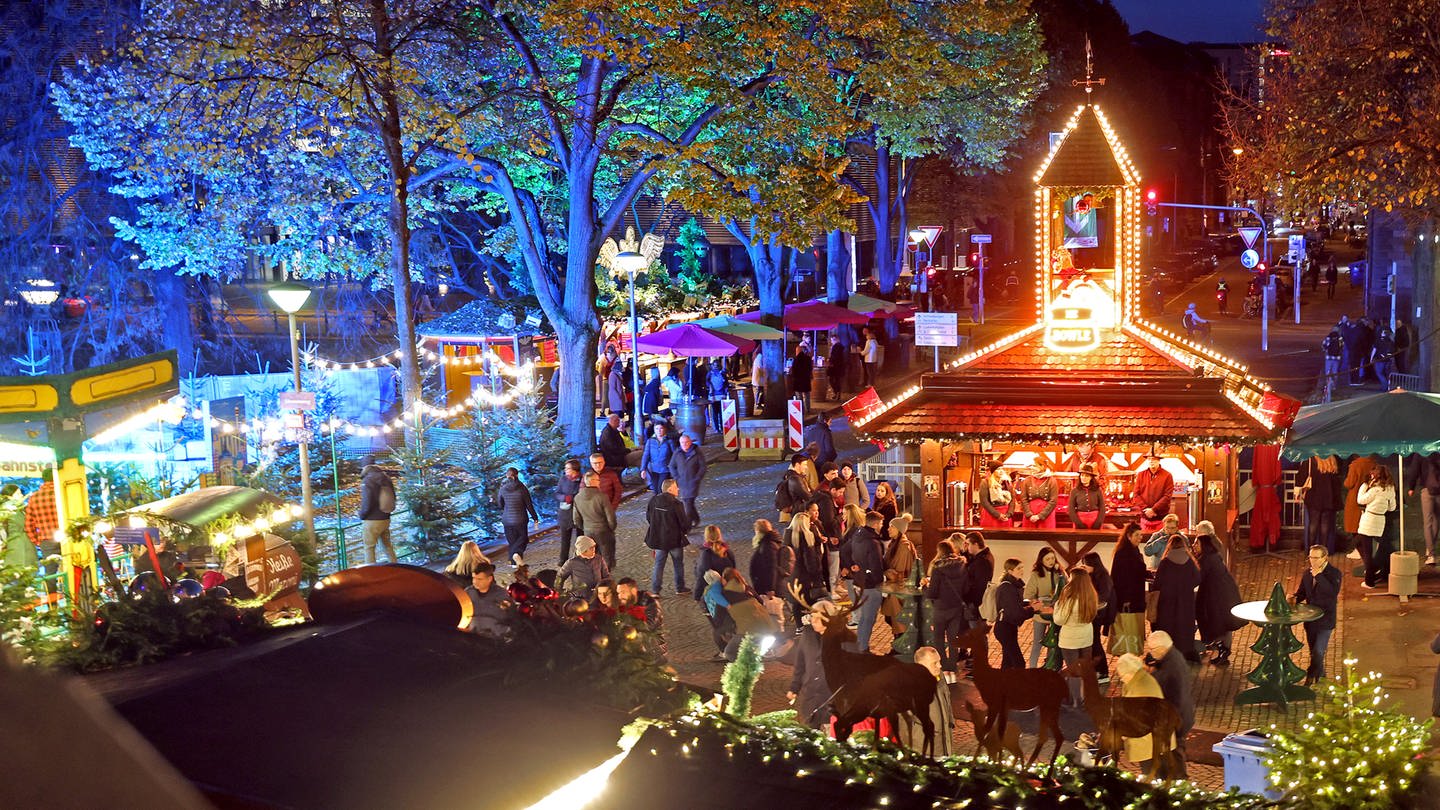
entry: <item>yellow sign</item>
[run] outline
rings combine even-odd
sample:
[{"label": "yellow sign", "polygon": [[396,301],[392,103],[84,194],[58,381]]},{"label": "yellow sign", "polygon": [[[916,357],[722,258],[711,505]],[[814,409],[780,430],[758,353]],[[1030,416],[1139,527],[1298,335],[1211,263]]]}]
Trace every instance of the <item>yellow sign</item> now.
[{"label": "yellow sign", "polygon": [[15,385],[0,385],[0,413],[48,413],[56,409],[59,403],[58,390],[52,385],[41,383]]},{"label": "yellow sign", "polygon": [[132,393],[164,385],[174,380],[175,370],[174,362],[166,358],[96,375],[83,377],[74,381],[70,389],[70,398],[76,405],[83,406],[117,398]]},{"label": "yellow sign", "polygon": [[1101,329],[1115,327],[1115,295],[1094,282],[1086,278],[1072,280],[1063,288],[1045,315],[1044,346],[1058,352],[1077,353],[1091,351],[1099,346]]}]

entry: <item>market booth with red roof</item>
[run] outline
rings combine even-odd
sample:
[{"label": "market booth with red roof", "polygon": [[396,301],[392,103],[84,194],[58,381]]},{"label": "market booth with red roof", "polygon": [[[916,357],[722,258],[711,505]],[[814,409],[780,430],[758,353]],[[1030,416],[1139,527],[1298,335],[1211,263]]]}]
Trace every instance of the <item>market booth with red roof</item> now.
[{"label": "market booth with red roof", "polygon": [[[1272,392],[1240,363],[1139,315],[1142,190],[1139,176],[1098,108],[1082,106],[1036,176],[1036,322],[955,360],[939,373],[927,373],[900,391],[859,396],[846,405],[858,435],[887,445],[918,444],[921,479],[918,510],[925,557],[932,557],[937,542],[953,532],[982,526],[978,500],[993,468],[1000,467],[1015,478],[1014,499],[1018,506],[1021,476],[1040,458],[1056,480],[1055,528],[1024,527],[988,521],[983,531],[998,561],[1013,555],[1030,563],[1045,543],[1071,563],[1099,544],[1111,544],[1124,524],[1141,517],[1134,490],[1152,452],[1173,481],[1168,508],[1187,527],[1209,519],[1224,540],[1235,515],[1238,452],[1241,446],[1274,442],[1299,405]],[[1101,529],[1075,528],[1066,515],[1068,498],[1082,463],[1095,465],[1109,514]]]}]

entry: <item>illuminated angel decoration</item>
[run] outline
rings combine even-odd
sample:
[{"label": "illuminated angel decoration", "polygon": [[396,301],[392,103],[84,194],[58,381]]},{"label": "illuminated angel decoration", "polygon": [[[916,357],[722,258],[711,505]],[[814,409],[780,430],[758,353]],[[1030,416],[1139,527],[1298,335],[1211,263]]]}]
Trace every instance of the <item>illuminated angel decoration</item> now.
[{"label": "illuminated angel decoration", "polygon": [[616,263],[615,259],[620,253],[629,252],[637,253],[645,258],[647,266],[659,260],[665,244],[664,238],[654,233],[647,233],[637,241],[635,235],[635,228],[627,226],[624,238],[617,243],[613,238],[607,238],[602,244],[599,250],[598,263],[614,273],[622,273],[626,271]]}]

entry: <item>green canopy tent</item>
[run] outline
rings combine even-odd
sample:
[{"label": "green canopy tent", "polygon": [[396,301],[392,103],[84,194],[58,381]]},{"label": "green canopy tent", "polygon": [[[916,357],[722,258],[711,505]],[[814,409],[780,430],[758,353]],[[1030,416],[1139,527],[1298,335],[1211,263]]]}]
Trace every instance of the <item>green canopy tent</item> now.
[{"label": "green canopy tent", "polygon": [[785,335],[783,331],[761,324],[743,320],[730,315],[722,315],[703,319],[691,322],[696,325],[710,330],[753,341],[772,340],[779,340],[784,339]]},{"label": "green canopy tent", "polygon": [[[1398,464],[1397,499],[1402,498],[1405,490],[1403,457],[1407,455],[1440,452],[1440,395],[1398,390],[1326,404],[1301,408],[1295,422],[1288,432],[1283,452],[1285,459],[1300,460],[1310,457],[1364,455],[1396,455]],[[1400,552],[1405,552],[1403,501],[1400,505]]]}]

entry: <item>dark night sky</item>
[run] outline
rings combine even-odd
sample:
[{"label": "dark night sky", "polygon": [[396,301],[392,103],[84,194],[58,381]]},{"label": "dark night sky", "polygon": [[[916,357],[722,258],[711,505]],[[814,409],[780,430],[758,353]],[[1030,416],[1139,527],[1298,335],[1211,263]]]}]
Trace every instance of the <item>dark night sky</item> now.
[{"label": "dark night sky", "polygon": [[1148,30],[1181,42],[1251,42],[1260,39],[1262,27],[1262,0],[1111,0],[1128,24],[1132,34]]}]

